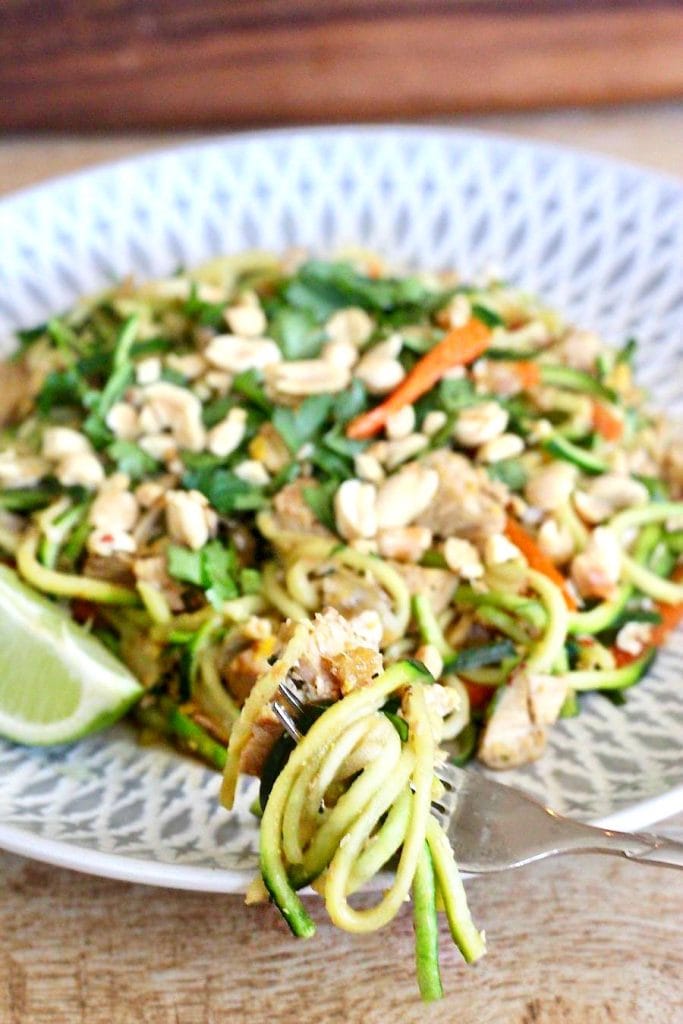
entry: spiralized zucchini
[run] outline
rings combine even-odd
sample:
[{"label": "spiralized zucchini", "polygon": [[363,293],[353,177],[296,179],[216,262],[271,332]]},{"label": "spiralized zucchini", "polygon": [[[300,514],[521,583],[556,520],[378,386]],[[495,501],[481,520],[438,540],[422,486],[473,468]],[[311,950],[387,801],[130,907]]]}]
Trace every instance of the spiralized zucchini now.
[{"label": "spiralized zucchini", "polygon": [[[437,907],[444,908],[453,940],[469,963],[484,953],[446,837],[432,813],[439,760],[450,755],[461,765],[476,755],[494,769],[521,765],[542,754],[556,720],[579,712],[584,692],[622,694],[639,681],[683,611],[683,449],[677,431],[648,409],[632,378],[633,341],[614,351],[520,290],[498,281],[469,286],[450,274],[392,274],[378,255],[355,249],[334,262],[255,252],[221,258],[161,280],[115,285],[22,336],[13,375],[21,374],[23,398],[0,433],[0,552],[27,584],[57,601],[127,664],[146,690],[132,716],[141,727],[224,772],[221,800],[232,809],[241,771],[260,777],[260,867],[268,891],[297,936],[314,932],[298,891],[311,884],[322,894],[332,922],[355,933],[384,927],[412,897],[418,981],[424,999],[440,997]],[[273,708],[283,682],[294,688],[301,707],[291,709],[303,737],[297,746],[284,738]],[[355,906],[354,894],[386,870],[386,888],[373,906]]]}]

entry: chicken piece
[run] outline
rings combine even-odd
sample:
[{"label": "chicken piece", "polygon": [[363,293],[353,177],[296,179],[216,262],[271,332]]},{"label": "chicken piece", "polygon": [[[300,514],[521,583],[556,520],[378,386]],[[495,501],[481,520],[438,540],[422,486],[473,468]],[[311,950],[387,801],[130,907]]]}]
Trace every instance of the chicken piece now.
[{"label": "chicken piece", "polygon": [[567,678],[520,670],[513,677],[509,685],[503,688],[493,713],[486,726],[479,745],[478,756],[490,768],[501,769],[517,767],[537,759],[544,752],[547,736],[547,726],[556,721],[567,693]]},{"label": "chicken piece", "polygon": [[182,594],[182,586],[168,574],[167,561],[164,556],[151,556],[142,558],[136,558],[132,567],[136,581],[147,583],[159,591],[166,600],[171,611],[180,612],[184,606]]},{"label": "chicken piece", "polygon": [[671,488],[672,496],[673,500],[680,500],[683,496],[683,442],[678,440],[672,440],[667,447],[664,458],[663,470],[665,477]]},{"label": "chicken piece", "polygon": [[[366,633],[360,634],[335,608],[327,608],[310,623],[310,640],[305,651],[288,674],[288,683],[296,690],[302,702],[334,701],[359,686],[367,684],[383,670],[383,658],[377,647],[372,645]],[[259,775],[272,746],[282,730],[270,706],[265,706],[258,717],[240,759],[240,770],[247,774]],[[290,623],[284,623],[276,642],[283,649],[295,626]],[[255,661],[248,663],[255,670]]]},{"label": "chicken piece", "polygon": [[277,527],[281,530],[305,534],[313,534],[332,537],[331,533],[322,525],[306,502],[303,496],[303,489],[316,483],[313,479],[302,477],[281,489],[274,498],[273,503],[274,516]]},{"label": "chicken piece", "polygon": [[0,362],[0,427],[19,418],[22,408],[28,398],[28,373],[25,366],[22,362]]},{"label": "chicken piece", "polygon": [[475,467],[462,455],[446,450],[436,450],[422,460],[422,465],[436,470],[439,476],[439,487],[432,503],[416,520],[417,525],[428,527],[436,535],[446,538],[455,536],[470,540],[476,540],[494,534],[503,533],[505,525],[505,489],[491,482],[484,471]]},{"label": "chicken piece", "polygon": [[304,701],[335,700],[371,679],[383,670],[383,658],[377,647],[371,646],[366,636],[358,634],[351,623],[334,608],[326,608],[322,614],[317,614],[314,618],[310,645],[290,674],[290,678],[300,691]]},{"label": "chicken piece", "polygon": [[273,654],[276,644],[276,638],[272,636],[255,641],[231,657],[222,669],[222,675],[230,692],[239,704],[243,703],[255,683],[268,669],[270,664],[269,659]]},{"label": "chicken piece", "polygon": [[425,567],[408,563],[391,562],[391,564],[403,579],[412,595],[422,594],[427,598],[435,614],[440,614],[449,606],[458,582],[457,577],[447,569]]},{"label": "chicken piece", "polygon": [[132,587],[136,584],[132,566],[133,560],[130,554],[123,552],[114,552],[110,555],[89,554],[83,566],[83,575],[120,585]]},{"label": "chicken piece", "polygon": [[253,726],[249,740],[241,754],[240,769],[244,774],[260,777],[263,768],[273,745],[282,733],[283,729],[270,706],[266,706]]},{"label": "chicken piece", "polygon": [[368,610],[376,610],[381,617],[390,611],[391,605],[389,596],[374,580],[365,578],[358,573],[344,567],[335,567],[335,569],[322,577],[321,584],[322,605],[335,608],[345,617],[355,616]]}]

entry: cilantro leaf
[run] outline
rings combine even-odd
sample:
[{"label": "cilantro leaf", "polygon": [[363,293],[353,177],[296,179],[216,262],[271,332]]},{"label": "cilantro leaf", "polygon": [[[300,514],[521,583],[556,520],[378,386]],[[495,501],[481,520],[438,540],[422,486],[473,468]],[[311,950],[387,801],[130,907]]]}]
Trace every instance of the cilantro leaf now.
[{"label": "cilantro leaf", "polygon": [[248,567],[242,569],[239,574],[239,584],[242,594],[247,595],[261,594],[262,584],[261,573],[256,569]]},{"label": "cilantro leaf", "polygon": [[524,487],[528,478],[528,474],[522,463],[518,459],[512,458],[497,461],[486,466],[489,477],[494,480],[499,481],[505,484],[513,491],[521,492]]},{"label": "cilantro leaf", "polygon": [[496,311],[480,303],[472,303],[471,310],[473,316],[478,319],[490,328],[501,326],[505,327],[505,321]]},{"label": "cilantro leaf", "polygon": [[86,389],[86,384],[76,369],[72,368],[66,370],[58,371],[52,371],[46,376],[36,400],[37,407],[40,413],[44,415],[50,412],[54,406],[67,406],[80,405],[82,397]]},{"label": "cilantro leaf", "polygon": [[278,343],[286,359],[291,360],[314,358],[320,353],[324,336],[314,315],[307,309],[300,309],[282,305],[277,309],[270,326],[270,332],[272,336]]},{"label": "cilantro leaf", "polygon": [[443,306],[454,291],[436,292],[426,287],[419,278],[412,276],[400,278],[372,278],[360,273],[349,263],[311,260],[303,265],[284,287],[283,296],[290,305],[306,311],[321,324],[336,310],[349,306],[358,306],[392,322],[396,321],[410,322]]},{"label": "cilantro leaf", "polygon": [[206,496],[211,504],[220,515],[229,515],[234,512],[256,510],[264,506],[266,502],[262,489],[246,482],[227,469],[203,468],[186,472],[182,481],[185,488],[198,490]]},{"label": "cilantro leaf", "polygon": [[220,609],[223,603],[238,596],[240,592],[239,580],[242,586],[242,593],[255,592],[260,588],[260,575],[256,570],[240,569],[235,548],[231,545],[225,545],[218,540],[211,540],[196,552],[172,544],[167,550],[167,566],[170,575],[179,580],[200,587],[205,591],[207,599],[215,608]]},{"label": "cilantro leaf", "polygon": [[238,596],[239,592],[235,577],[237,572],[237,558],[234,548],[222,545],[219,540],[209,541],[201,550],[202,558],[202,576],[207,598],[214,607],[219,607],[224,601],[233,599]]},{"label": "cilantro leaf", "polygon": [[354,378],[349,387],[338,393],[334,396],[332,414],[335,422],[347,422],[366,410],[368,403],[367,391],[360,379]]},{"label": "cilantro leaf", "polygon": [[107,454],[117,466],[118,471],[127,474],[133,481],[139,481],[152,474],[158,472],[160,467],[156,460],[134,442],[128,440],[118,439],[107,447]]},{"label": "cilantro leaf", "polygon": [[302,490],[302,496],[304,500],[319,521],[332,532],[336,534],[336,524],[333,505],[334,495],[339,485],[337,480],[332,479],[322,484],[306,486]]},{"label": "cilantro leaf", "polygon": [[284,407],[277,407],[273,414],[272,421],[287,446],[293,454],[297,453],[303,444],[313,440],[324,424],[330,412],[333,402],[332,395],[310,395],[296,410]]},{"label": "cilantro leaf", "polygon": [[324,435],[323,440],[324,446],[333,452],[348,459],[352,459],[368,447],[369,442],[357,440],[353,440],[346,437],[341,426],[335,426]]},{"label": "cilantro leaf", "polygon": [[443,379],[439,385],[439,398],[440,404],[448,413],[454,413],[477,402],[477,397],[470,379],[464,378],[453,380]]},{"label": "cilantro leaf", "polygon": [[192,281],[190,295],[183,305],[183,311],[186,316],[194,320],[202,326],[217,327],[222,323],[226,303],[210,303],[199,298],[197,283]]},{"label": "cilantro leaf", "polygon": [[167,549],[167,566],[169,575],[180,581],[190,583],[197,586],[202,586],[203,579],[201,550],[193,551],[187,548],[171,544]]},{"label": "cilantro leaf", "polygon": [[202,415],[202,420],[205,427],[209,429],[223,420],[233,406],[235,401],[228,395],[216,398],[203,406]]},{"label": "cilantro leaf", "polygon": [[632,365],[637,349],[638,344],[636,338],[630,337],[623,347],[617,352],[616,359],[616,363],[625,363]]},{"label": "cilantro leaf", "polygon": [[268,415],[272,414],[273,408],[273,404],[267,397],[260,383],[260,375],[254,370],[248,370],[236,375],[233,380],[232,385],[232,390],[243,396],[253,405]]}]

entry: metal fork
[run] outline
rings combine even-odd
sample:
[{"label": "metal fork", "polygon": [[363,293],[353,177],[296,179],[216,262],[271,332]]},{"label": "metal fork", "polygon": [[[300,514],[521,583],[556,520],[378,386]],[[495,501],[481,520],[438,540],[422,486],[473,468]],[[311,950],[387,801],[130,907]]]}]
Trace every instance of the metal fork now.
[{"label": "metal fork", "polygon": [[[515,868],[559,854],[586,852],[617,854],[633,861],[652,863],[683,869],[683,843],[649,833],[625,833],[588,825],[563,817],[515,788],[492,780],[476,771],[467,771],[442,762],[436,766],[435,773],[444,786],[443,794],[433,802],[432,812],[446,831],[460,869],[471,874],[493,873]],[[290,711],[279,701],[272,704],[275,715],[292,738],[298,742],[302,736]],[[303,710],[303,704],[291,687],[281,683],[280,694],[297,714]]]}]

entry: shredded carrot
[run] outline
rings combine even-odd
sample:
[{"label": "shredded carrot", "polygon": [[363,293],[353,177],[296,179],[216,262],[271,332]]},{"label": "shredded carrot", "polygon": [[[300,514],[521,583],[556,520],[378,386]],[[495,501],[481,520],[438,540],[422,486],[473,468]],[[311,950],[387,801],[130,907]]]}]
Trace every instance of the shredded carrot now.
[{"label": "shredded carrot", "polygon": [[592,423],[595,430],[604,438],[608,441],[618,441],[622,436],[624,428],[623,422],[619,416],[608,406],[598,401],[594,400],[592,404]]},{"label": "shredded carrot", "polygon": [[523,390],[529,391],[538,386],[541,381],[541,376],[538,364],[530,360],[512,362],[508,364],[517,377]]},{"label": "shredded carrot", "polygon": [[[661,602],[657,602],[656,606],[656,610],[661,617],[661,622],[654,627],[651,636],[651,641],[654,646],[661,646],[665,641],[669,635],[683,619],[683,603],[674,605]],[[672,575],[672,579],[676,582],[680,582],[683,578],[683,565],[677,567]]]},{"label": "shredded carrot", "polygon": [[371,437],[383,428],[388,416],[413,403],[429,390],[452,368],[470,363],[485,351],[490,342],[491,332],[481,321],[472,318],[464,326],[451,329],[438,344],[423,356],[394,391],[379,405],[354,419],[347,427],[346,434],[349,438],[359,440]]},{"label": "shredded carrot", "polygon": [[616,668],[622,668],[632,663],[642,656],[642,651],[637,654],[630,653],[622,650],[615,646],[611,646],[611,652],[614,658],[614,663]]},{"label": "shredded carrot", "polygon": [[486,706],[496,691],[494,687],[478,684],[471,681],[461,675],[462,680],[468,694],[471,708],[476,710]]},{"label": "shredded carrot", "polygon": [[545,555],[531,535],[514,519],[508,517],[505,530],[506,536],[522,552],[531,568],[543,574],[559,587],[570,610],[575,610],[577,606],[576,601],[567,586],[565,579],[549,558]]},{"label": "shredded carrot", "polygon": [[[683,603],[674,605],[661,602],[656,602],[655,609],[661,618],[661,622],[653,626],[650,636],[650,647],[655,648],[661,647],[666,641],[669,635],[683,620]],[[616,646],[611,649],[618,668],[628,664],[642,656],[642,651],[636,654],[632,654],[621,650]],[[672,575],[672,579],[676,582],[680,582],[683,578],[683,566],[678,566]]]}]

